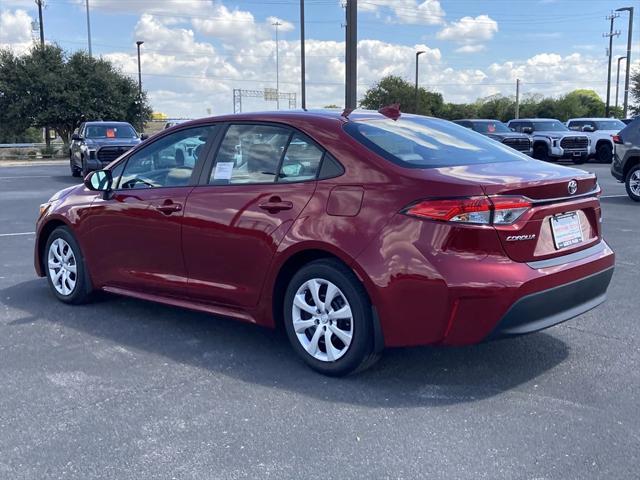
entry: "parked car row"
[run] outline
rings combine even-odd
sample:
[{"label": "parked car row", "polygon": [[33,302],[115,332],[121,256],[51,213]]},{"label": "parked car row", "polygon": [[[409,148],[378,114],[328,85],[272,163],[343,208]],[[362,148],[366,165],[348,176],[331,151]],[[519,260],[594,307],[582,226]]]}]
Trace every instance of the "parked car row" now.
[{"label": "parked car row", "polygon": [[625,123],[617,119],[597,118],[582,118],[570,119],[565,125],[558,119],[535,118],[513,119],[506,124],[497,120],[487,119],[460,119],[453,122],[478,132],[535,158],[546,161],[556,161],[560,159],[569,159],[578,164],[583,163],[594,157],[598,162],[612,163],[614,146],[612,137],[625,127]]}]

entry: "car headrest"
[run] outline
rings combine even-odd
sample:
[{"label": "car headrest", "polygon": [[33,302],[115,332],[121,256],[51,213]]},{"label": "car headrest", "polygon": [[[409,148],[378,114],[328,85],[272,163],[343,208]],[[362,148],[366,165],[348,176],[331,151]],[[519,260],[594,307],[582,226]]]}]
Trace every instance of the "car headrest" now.
[{"label": "car headrest", "polygon": [[248,171],[261,173],[266,172],[275,174],[275,170],[279,156],[278,150],[270,144],[253,144],[244,149],[243,155],[246,162]]}]

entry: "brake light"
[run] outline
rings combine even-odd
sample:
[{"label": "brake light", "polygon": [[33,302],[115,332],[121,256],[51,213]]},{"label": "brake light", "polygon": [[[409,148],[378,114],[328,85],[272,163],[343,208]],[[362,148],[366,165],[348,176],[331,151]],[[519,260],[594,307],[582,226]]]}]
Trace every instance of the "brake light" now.
[{"label": "brake light", "polygon": [[526,212],[532,205],[529,201],[521,197],[506,197],[474,197],[447,199],[435,199],[421,201],[406,208],[403,212],[408,215],[439,221],[486,225],[505,225],[512,224]]},{"label": "brake light", "polygon": [[618,144],[623,144],[622,137],[621,139],[620,135],[616,134],[617,135],[612,135],[612,139],[613,143]]}]

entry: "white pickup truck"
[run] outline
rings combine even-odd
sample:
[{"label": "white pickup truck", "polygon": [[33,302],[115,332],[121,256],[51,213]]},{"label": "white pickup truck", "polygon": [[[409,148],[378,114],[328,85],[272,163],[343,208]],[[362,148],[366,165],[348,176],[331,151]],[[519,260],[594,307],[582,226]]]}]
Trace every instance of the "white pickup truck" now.
[{"label": "white pickup truck", "polygon": [[589,158],[595,158],[598,162],[607,163],[611,163],[613,156],[613,146],[612,136],[615,135],[626,126],[622,121],[610,118],[574,118],[567,121],[566,125],[570,130],[582,132],[590,138]]}]

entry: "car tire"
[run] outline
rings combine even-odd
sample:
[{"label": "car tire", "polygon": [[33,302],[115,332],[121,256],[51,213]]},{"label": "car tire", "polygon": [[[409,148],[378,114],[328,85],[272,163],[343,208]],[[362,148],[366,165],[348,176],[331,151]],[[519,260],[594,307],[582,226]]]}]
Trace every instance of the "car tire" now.
[{"label": "car tire", "polygon": [[538,145],[534,147],[533,152],[533,158],[544,161],[550,161],[549,153],[548,148],[546,145]]},{"label": "car tire", "polygon": [[606,143],[602,143],[601,145],[597,147],[596,152],[596,160],[601,163],[605,163],[609,164],[612,163],[613,157],[613,149],[611,145]]},{"label": "car tire", "polygon": [[[286,332],[295,352],[313,369],[327,376],[342,376],[364,370],[373,364],[380,357],[374,350],[374,335],[371,304],[364,288],[353,272],[338,260],[330,259],[322,259],[311,262],[300,269],[292,278],[285,293],[284,308],[284,319]],[[332,294],[332,298],[326,308],[327,293]]]},{"label": "car tire", "polygon": [[78,243],[68,227],[63,226],[55,229],[48,237],[42,259],[49,286],[57,299],[65,303],[74,304],[81,304],[89,301],[92,289],[82,253]]},{"label": "car tire", "polygon": [[633,200],[640,203],[640,165],[636,165],[630,169],[625,179],[625,185],[628,196]]}]

